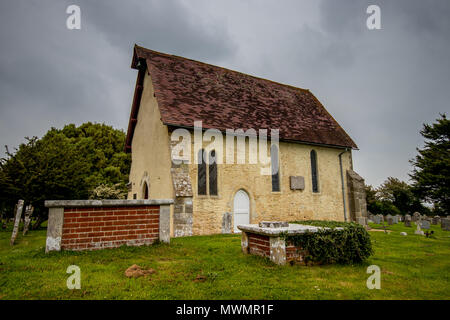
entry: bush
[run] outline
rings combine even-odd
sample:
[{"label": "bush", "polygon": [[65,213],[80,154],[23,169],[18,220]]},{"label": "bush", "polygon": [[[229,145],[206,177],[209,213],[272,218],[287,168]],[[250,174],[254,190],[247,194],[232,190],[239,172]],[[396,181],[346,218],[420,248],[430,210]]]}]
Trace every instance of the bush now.
[{"label": "bush", "polygon": [[355,223],[340,222],[334,221],[319,221],[311,220],[309,221],[298,221],[293,223],[312,225],[327,228],[314,232],[306,232],[302,234],[294,235],[290,235],[284,234],[283,237],[286,241],[307,251],[306,260],[322,264],[328,264],[332,263],[347,264],[359,263],[363,261],[373,254],[373,251],[369,235],[363,226]]},{"label": "bush", "polygon": [[126,199],[127,193],[124,185],[123,185],[119,183],[118,184],[112,185],[101,184],[94,189],[90,191],[90,195],[89,198],[92,199]]}]

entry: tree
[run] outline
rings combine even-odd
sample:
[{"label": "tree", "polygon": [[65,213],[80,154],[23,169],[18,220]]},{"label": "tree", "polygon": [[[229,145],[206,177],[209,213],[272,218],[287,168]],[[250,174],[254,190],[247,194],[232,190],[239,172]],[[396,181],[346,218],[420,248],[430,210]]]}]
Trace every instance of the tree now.
[{"label": "tree", "polygon": [[424,201],[433,203],[436,213],[445,214],[449,214],[450,210],[450,123],[445,114],[441,114],[434,124],[424,124],[423,128],[420,132],[426,141],[423,149],[417,148],[418,154],[414,159],[410,161],[414,167],[410,176],[413,183],[414,192]]},{"label": "tree", "polygon": [[125,191],[130,167],[130,155],[123,152],[125,137],[124,133],[104,124],[93,124],[89,122],[77,127],[73,124],[67,125],[62,129],[51,128],[40,140],[36,137],[26,138],[27,142],[20,145],[14,154],[7,149],[7,157],[0,160],[0,208],[12,213],[15,204],[19,198],[33,204],[38,218],[37,226],[46,218],[47,211],[44,207],[44,200],[53,199],[86,199],[92,190],[101,184],[108,185],[113,185]]},{"label": "tree", "polygon": [[419,210],[422,214],[429,214],[429,209],[423,206],[420,201],[415,195],[411,186],[405,182],[393,177],[388,177],[376,190],[371,186],[366,186],[366,201],[368,210],[373,213],[390,214],[403,214],[412,213]]},{"label": "tree", "polygon": [[365,185],[366,202],[367,206],[367,210],[372,213],[379,213],[378,208],[377,201],[378,203],[377,192],[375,188],[374,188],[370,185]]},{"label": "tree", "polygon": [[414,211],[422,209],[420,202],[415,196],[412,191],[412,187],[405,182],[393,177],[388,177],[386,181],[378,188],[378,192],[381,200],[388,201],[390,202],[404,214],[408,213],[412,213]]}]

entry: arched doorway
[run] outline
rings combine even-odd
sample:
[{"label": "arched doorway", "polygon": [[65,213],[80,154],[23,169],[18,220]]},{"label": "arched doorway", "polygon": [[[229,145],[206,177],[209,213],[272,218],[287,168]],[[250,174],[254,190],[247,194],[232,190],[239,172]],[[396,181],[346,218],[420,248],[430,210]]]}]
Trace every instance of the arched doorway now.
[{"label": "arched doorway", "polygon": [[250,203],[248,194],[244,190],[241,190],[237,191],[234,197],[234,207],[233,205],[234,213],[234,233],[237,233],[241,231],[237,228],[238,225],[245,224],[249,224],[250,222]]}]

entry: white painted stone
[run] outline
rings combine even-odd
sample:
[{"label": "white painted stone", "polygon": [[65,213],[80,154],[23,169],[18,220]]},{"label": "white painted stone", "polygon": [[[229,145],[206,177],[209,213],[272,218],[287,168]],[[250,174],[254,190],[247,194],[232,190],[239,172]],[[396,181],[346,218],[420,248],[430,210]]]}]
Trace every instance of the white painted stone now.
[{"label": "white painted stone", "polygon": [[277,264],[282,265],[286,264],[286,247],[285,240],[280,238],[281,237],[270,237],[270,257],[271,261]]},{"label": "white painted stone", "polygon": [[53,251],[60,251],[61,249],[61,237],[57,237],[55,238],[51,237],[47,237],[46,242],[46,252]]}]

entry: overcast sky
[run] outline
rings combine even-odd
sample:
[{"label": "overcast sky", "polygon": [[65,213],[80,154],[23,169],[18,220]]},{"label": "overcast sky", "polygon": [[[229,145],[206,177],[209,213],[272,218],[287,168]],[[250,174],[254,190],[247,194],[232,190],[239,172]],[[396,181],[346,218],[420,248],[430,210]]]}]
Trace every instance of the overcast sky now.
[{"label": "overcast sky", "polygon": [[[222,0],[146,1],[142,0],[50,1],[1,0],[0,5],[0,144],[2,148],[0,155],[4,156],[4,144],[12,148],[23,142],[25,136],[41,136],[52,126],[59,128],[69,123],[103,122],[126,131],[137,72],[130,67],[134,43],[154,50],[187,57],[311,90],[358,145],[360,150],[354,152],[354,169],[365,178],[368,184],[379,185],[390,175],[407,181],[410,168],[409,161],[423,141],[419,133],[423,122],[432,122],[442,113],[450,110],[450,1],[398,1],[277,0],[265,1]],[[81,30],[67,30],[66,25],[66,9],[71,3],[81,7]],[[367,8],[372,3],[381,8],[381,30],[368,30],[366,26]]]}]

